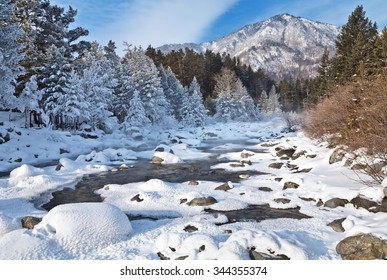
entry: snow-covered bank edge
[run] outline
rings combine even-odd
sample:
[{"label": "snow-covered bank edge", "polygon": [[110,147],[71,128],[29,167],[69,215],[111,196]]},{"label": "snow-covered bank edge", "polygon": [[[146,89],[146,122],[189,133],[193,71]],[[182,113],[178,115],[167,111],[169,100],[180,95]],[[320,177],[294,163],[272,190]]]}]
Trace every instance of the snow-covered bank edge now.
[{"label": "snow-covered bank edge", "polygon": [[[10,177],[0,180],[0,259],[157,259],[161,258],[214,259],[248,259],[257,252],[273,258],[284,255],[292,259],[339,259],[335,247],[341,239],[361,233],[371,233],[386,240],[387,224],[386,212],[373,213],[349,203],[333,208],[324,205],[333,198],[349,200],[360,196],[379,203],[383,197],[383,188],[368,187],[355,180],[354,173],[341,162],[329,164],[329,157],[332,151],[324,144],[310,140],[301,133],[283,133],[284,125],[279,118],[255,124],[234,124],[215,126],[189,131],[168,131],[153,150],[135,151],[125,148],[109,148],[79,156],[76,160],[62,158],[59,165],[39,169],[25,164],[12,171]],[[209,156],[197,149],[208,139],[221,140],[224,144],[219,150],[229,147],[228,142],[239,139],[241,144],[231,146],[241,151],[226,153],[219,157],[229,161],[212,167],[229,169],[231,173],[249,169],[258,170],[269,174],[245,178],[239,182],[228,182],[228,191],[216,189],[221,182],[199,181],[195,186],[188,183],[174,184],[154,179],[144,182],[121,185],[108,185],[97,192],[105,199],[103,204],[112,205],[126,214],[149,214],[162,217],[177,217],[155,220],[131,220],[131,231],[117,227],[124,235],[108,238],[103,227],[97,226],[106,222],[97,218],[79,223],[78,216],[83,210],[82,205],[70,205],[64,217],[59,211],[49,214],[33,206],[29,199],[41,193],[76,184],[78,177],[91,173],[111,170],[123,164],[136,164],[136,159],[140,157],[151,160],[154,155],[166,155],[164,163],[175,162],[176,157],[181,161]],[[245,221],[230,223],[224,215],[212,215],[202,211],[207,208],[222,210],[242,209],[252,204],[269,203],[272,208],[292,208],[299,207],[301,212],[314,218],[299,220],[279,219],[259,222]],[[34,230],[21,229],[20,218],[28,215],[47,218]],[[214,197],[213,205],[193,206],[192,199]],[[326,224],[344,218],[341,224],[344,232],[337,232]],[[119,213],[114,210],[98,209],[91,204],[91,213]],[[103,236],[103,241],[85,243],[90,234]],[[85,235],[78,233],[85,224],[92,229]],[[297,188],[285,188],[286,181],[298,184]],[[264,149],[267,153],[256,153],[252,150]],[[285,154],[293,149],[292,156]],[[58,220],[65,217],[62,224]],[[72,227],[72,231],[62,230]],[[138,195],[138,200],[132,199]]]}]

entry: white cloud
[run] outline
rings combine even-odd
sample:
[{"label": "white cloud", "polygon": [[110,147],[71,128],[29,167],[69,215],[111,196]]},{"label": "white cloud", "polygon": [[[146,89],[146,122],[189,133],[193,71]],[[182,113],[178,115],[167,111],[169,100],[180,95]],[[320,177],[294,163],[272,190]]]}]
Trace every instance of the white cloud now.
[{"label": "white cloud", "polygon": [[228,10],[237,0],[197,0],[193,1],[177,0],[134,0],[129,7],[123,10],[117,15],[118,19],[97,31],[99,32],[98,41],[106,41],[112,39],[120,49],[124,40],[134,45],[141,45],[146,48],[149,44],[155,47],[168,43],[198,42],[204,34],[206,30],[217,18]]}]

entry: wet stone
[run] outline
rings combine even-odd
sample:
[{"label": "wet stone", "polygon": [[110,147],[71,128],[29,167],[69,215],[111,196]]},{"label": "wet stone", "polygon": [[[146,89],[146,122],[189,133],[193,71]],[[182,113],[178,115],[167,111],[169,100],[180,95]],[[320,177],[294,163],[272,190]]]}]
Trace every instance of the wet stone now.
[{"label": "wet stone", "polygon": [[258,190],[265,192],[272,192],[273,190],[271,188],[267,187],[259,187]]},{"label": "wet stone", "polygon": [[22,217],[21,223],[23,228],[32,229],[38,224],[42,221],[42,218],[39,218],[31,216],[27,216],[23,218]]},{"label": "wet stone", "polygon": [[278,169],[280,169],[283,165],[283,163],[281,162],[274,162],[276,163],[272,163],[268,165],[269,168]]},{"label": "wet stone", "polygon": [[337,219],[326,225],[329,226],[336,232],[344,232],[345,230],[342,224],[345,220],[347,218],[340,218],[342,219]]},{"label": "wet stone", "polygon": [[198,231],[198,228],[194,226],[190,225],[187,225],[184,229],[184,231],[189,232],[193,232]]},{"label": "wet stone", "polygon": [[297,189],[299,186],[299,184],[289,181],[287,182],[285,182],[283,188],[283,190],[288,189]]},{"label": "wet stone", "polygon": [[278,198],[274,199],[274,202],[279,203],[286,204],[290,203],[290,199],[284,198]]},{"label": "wet stone", "polygon": [[324,203],[324,207],[332,208],[341,207],[345,207],[345,206],[348,202],[348,200],[339,198],[333,198],[328,200]]},{"label": "wet stone", "polygon": [[217,200],[214,198],[210,196],[209,197],[205,197],[195,198],[193,199],[189,202],[188,203],[189,206],[208,206],[217,203]]},{"label": "wet stone", "polygon": [[140,198],[140,194],[139,194],[135,195],[135,196],[131,198],[131,201],[141,202],[145,199]]}]

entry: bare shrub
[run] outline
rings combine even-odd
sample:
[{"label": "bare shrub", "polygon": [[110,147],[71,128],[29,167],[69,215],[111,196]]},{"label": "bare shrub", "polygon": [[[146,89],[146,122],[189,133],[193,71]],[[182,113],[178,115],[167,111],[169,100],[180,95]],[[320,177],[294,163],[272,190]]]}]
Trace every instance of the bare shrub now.
[{"label": "bare shrub", "polygon": [[[329,134],[328,139],[329,143],[336,146],[340,144],[348,146],[350,150],[364,149],[366,152],[366,156],[372,158],[372,162],[376,161],[381,162],[387,162],[387,79],[386,74],[382,74],[372,81],[357,81],[339,87],[328,97],[323,100],[313,108],[309,108],[306,112],[304,120],[302,124],[305,132],[310,136],[314,138],[322,138]],[[380,182],[386,174],[380,173],[384,170],[376,172],[374,166],[370,163],[366,164],[365,172],[372,177],[375,181]]]}]

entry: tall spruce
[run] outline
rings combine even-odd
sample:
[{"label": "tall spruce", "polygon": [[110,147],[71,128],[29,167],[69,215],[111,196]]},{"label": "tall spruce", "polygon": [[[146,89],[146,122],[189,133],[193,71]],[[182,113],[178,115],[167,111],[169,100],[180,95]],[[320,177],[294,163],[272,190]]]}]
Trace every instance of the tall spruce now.
[{"label": "tall spruce", "polygon": [[364,78],[371,74],[370,66],[373,58],[373,49],[378,36],[378,33],[376,23],[371,22],[365,15],[365,11],[363,10],[363,6],[357,6],[348,19],[348,22],[343,26],[339,35],[336,41],[336,55],[333,61],[333,66],[332,68],[333,74],[339,83],[349,80],[352,76],[356,75]]}]

